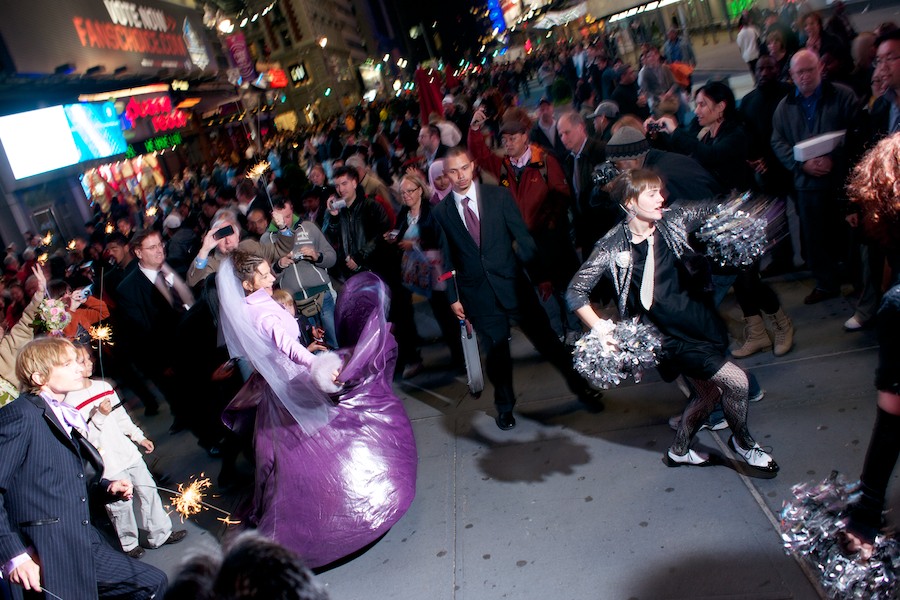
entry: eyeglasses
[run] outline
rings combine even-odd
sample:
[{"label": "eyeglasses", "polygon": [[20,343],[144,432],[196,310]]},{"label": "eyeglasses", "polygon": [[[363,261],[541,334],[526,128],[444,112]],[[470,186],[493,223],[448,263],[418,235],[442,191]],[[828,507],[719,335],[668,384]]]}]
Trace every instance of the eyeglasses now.
[{"label": "eyeglasses", "polygon": [[417,191],[421,189],[420,185],[415,187],[416,188],[408,189],[401,189],[401,195],[404,196],[409,196],[413,194]]},{"label": "eyeglasses", "polygon": [[872,66],[876,69],[883,65],[885,66],[898,60],[900,60],[900,56],[886,56],[877,58],[872,62]]},{"label": "eyeglasses", "polygon": [[162,249],[165,247],[161,244],[152,244],[154,245],[140,247],[141,250],[146,251],[150,251]]}]

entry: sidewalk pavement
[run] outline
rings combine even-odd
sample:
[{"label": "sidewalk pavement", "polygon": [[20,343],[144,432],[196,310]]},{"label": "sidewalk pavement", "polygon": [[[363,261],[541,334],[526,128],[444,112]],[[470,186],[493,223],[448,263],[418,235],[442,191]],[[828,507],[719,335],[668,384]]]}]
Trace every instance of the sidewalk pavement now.
[{"label": "sidewalk pavement", "polygon": [[[683,408],[684,398],[675,385],[664,383],[652,372],[639,384],[627,384],[606,393],[606,412],[591,414],[583,410],[555,371],[542,361],[518,330],[513,333],[518,426],[509,433],[494,425],[491,386],[477,400],[468,394],[463,377],[443,370],[449,355],[440,343],[423,348],[427,369],[414,379],[394,385],[412,420],[419,451],[418,495],[408,513],[386,536],[361,555],[319,575],[334,600],[383,599],[417,600],[558,599],[562,600],[619,599],[660,600],[682,598],[811,599],[821,597],[799,563],[784,553],[777,525],[779,510],[796,482],[824,479],[834,468],[855,479],[862,464],[875,411],[873,376],[876,359],[875,332],[844,333],[840,325],[852,312],[852,300],[843,297],[808,307],[801,303],[811,284],[802,273],[771,280],[796,328],[795,348],[780,360],[767,352],[736,362],[754,372],[767,392],[764,401],[750,406],[750,429],[782,466],[773,480],[749,476],[727,449],[728,431],[700,433],[697,448],[722,456],[726,465],[706,468],[666,468],[661,456],[674,438],[666,420]],[[215,479],[219,461],[209,458],[189,433],[166,436],[167,416],[139,419],[157,445],[157,468],[179,483],[201,472]],[[144,559],[173,575],[186,552],[214,548],[227,529],[208,511],[184,524],[190,533],[183,543],[147,552]],[[415,305],[420,333],[427,338],[438,334],[425,302]],[[250,492],[217,495],[215,486],[207,501],[230,511]],[[740,335],[740,311],[729,295],[722,307],[731,332]],[[890,506],[897,506],[900,489],[895,484]]]}]

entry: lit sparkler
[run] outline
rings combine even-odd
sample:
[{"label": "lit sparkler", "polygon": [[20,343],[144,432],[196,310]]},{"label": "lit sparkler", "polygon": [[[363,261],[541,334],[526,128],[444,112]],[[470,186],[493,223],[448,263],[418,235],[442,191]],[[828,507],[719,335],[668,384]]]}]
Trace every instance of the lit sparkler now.
[{"label": "lit sparkler", "polygon": [[50,246],[52,243],[53,239],[53,235],[51,231],[48,231],[41,241],[43,246]]},{"label": "lit sparkler", "polygon": [[115,229],[115,227],[112,222],[108,222],[105,228],[105,232],[107,235],[112,234]]},{"label": "lit sparkler", "polygon": [[146,216],[149,217],[155,217],[158,211],[158,207],[154,205],[155,206],[149,206],[146,210]]},{"label": "lit sparkler", "polygon": [[49,254],[45,252],[45,253],[40,254],[37,259],[37,262],[41,265],[45,265],[49,259]]},{"label": "lit sparkler", "polygon": [[212,486],[210,480],[202,472],[199,478],[193,480],[187,486],[179,483],[176,490],[158,486],[147,486],[173,495],[171,506],[181,517],[182,521],[205,510],[212,509],[224,515],[224,517],[218,517],[217,520],[227,525],[239,524],[240,521],[231,519],[231,513],[208,503],[203,500],[206,490]]},{"label": "lit sparkler", "polygon": [[101,344],[113,345],[111,337],[112,335],[111,326],[102,324],[90,328],[89,332],[91,339]]},{"label": "lit sparkler", "polygon": [[76,248],[76,241],[73,239],[67,244],[66,249],[69,251],[74,251]]},{"label": "lit sparkler", "polygon": [[266,173],[270,167],[270,163],[264,160],[255,165],[248,171],[247,175],[255,182]]}]

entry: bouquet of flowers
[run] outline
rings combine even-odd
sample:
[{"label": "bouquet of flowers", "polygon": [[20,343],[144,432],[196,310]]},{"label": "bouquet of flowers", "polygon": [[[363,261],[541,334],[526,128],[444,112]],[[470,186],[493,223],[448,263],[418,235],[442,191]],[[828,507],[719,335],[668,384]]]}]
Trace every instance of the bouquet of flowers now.
[{"label": "bouquet of flowers", "polygon": [[46,333],[50,335],[61,336],[64,328],[68,325],[72,318],[65,304],[62,300],[46,298],[41,302],[38,308],[37,314],[31,326],[39,333]]}]

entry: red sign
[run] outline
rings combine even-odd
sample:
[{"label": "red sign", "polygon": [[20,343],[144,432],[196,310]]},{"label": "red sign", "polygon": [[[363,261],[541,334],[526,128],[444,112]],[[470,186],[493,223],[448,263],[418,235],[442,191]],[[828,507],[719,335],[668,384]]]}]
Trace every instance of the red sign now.
[{"label": "red sign", "polygon": [[287,75],[283,69],[270,69],[268,72],[269,83],[271,88],[283,88],[287,87],[288,83]]},{"label": "red sign", "polygon": [[149,118],[154,133],[164,132],[185,127],[189,120],[189,113],[178,109],[173,109],[171,100],[168,95],[161,95],[142,100],[132,97],[125,106],[125,116],[134,128],[139,119]]},{"label": "red sign", "polygon": [[150,31],[109,23],[102,22],[75,16],[72,20],[80,42],[84,47],[125,51],[147,54],[168,55],[180,57],[188,54],[184,39],[180,34],[161,31]]}]

